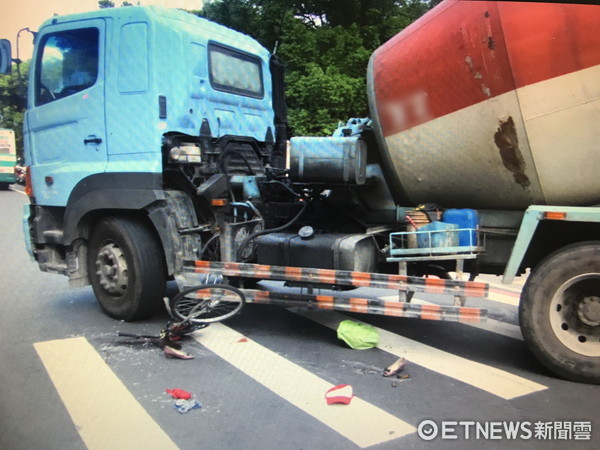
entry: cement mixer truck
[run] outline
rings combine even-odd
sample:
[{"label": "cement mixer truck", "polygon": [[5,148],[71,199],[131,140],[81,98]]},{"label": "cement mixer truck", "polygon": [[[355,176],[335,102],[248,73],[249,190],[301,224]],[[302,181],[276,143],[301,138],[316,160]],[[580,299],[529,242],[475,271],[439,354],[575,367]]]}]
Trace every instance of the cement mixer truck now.
[{"label": "cement mixer truck", "polygon": [[[523,337],[536,357],[559,377],[600,384],[600,176],[600,160],[596,153],[600,139],[600,7],[587,5],[464,1],[446,0],[373,53],[366,73],[371,118],[350,120],[330,137],[293,137],[288,141],[283,64],[250,37],[178,10],[140,7],[117,8],[48,19],[36,35],[24,129],[28,203],[23,220],[27,246],[42,271],[66,275],[73,286],[91,285],[102,309],[117,320],[137,320],[159,309],[168,279],[175,279],[184,296],[171,312],[179,317],[217,321],[236,312],[244,302],[290,305],[431,320],[484,321],[487,310],[466,305],[468,298],[487,296],[488,285],[475,281],[478,274],[503,275],[506,282],[530,269],[518,310]],[[366,286],[397,290],[397,301],[357,296],[353,288]],[[411,301],[413,292],[449,295],[449,304],[425,304]],[[2,41],[0,67],[10,70],[10,45]],[[205,292],[227,285],[230,293],[216,299]],[[266,289],[263,279],[285,282],[280,290]],[[231,303],[228,313],[218,310]]]}]

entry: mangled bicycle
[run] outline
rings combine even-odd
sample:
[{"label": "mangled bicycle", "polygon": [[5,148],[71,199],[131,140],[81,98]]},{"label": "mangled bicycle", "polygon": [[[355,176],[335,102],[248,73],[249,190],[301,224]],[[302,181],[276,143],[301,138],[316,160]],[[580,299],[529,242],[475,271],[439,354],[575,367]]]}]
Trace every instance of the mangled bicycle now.
[{"label": "mangled bicycle", "polygon": [[171,317],[166,326],[157,336],[135,334],[119,332],[118,337],[133,338],[129,343],[138,343],[154,345],[160,347],[167,357],[192,360],[193,356],[181,351],[181,339],[215,322],[222,321],[235,315],[241,310],[246,302],[246,298],[242,291],[232,286],[223,283],[222,277],[213,278],[207,277],[204,284],[184,288],[171,299],[165,297],[165,305]]},{"label": "mangled bicycle", "polygon": [[207,283],[204,284],[185,288],[167,302],[167,307],[170,314],[176,321],[193,325],[203,325],[221,321],[231,317],[238,313],[243,307],[246,301],[244,293],[240,290],[230,285],[219,283]]}]

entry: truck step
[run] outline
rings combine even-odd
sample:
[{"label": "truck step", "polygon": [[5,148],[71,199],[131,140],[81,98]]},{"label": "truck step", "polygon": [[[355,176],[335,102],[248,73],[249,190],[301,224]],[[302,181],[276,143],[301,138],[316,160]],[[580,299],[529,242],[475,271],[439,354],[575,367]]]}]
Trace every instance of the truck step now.
[{"label": "truck step", "polygon": [[40,264],[40,269],[45,272],[60,274],[66,274],[68,269],[66,264],[58,263],[42,263],[44,264]]},{"label": "truck step", "polygon": [[45,240],[46,243],[55,244],[62,244],[63,238],[63,230],[52,229],[50,230],[46,230],[43,232],[43,236]]}]

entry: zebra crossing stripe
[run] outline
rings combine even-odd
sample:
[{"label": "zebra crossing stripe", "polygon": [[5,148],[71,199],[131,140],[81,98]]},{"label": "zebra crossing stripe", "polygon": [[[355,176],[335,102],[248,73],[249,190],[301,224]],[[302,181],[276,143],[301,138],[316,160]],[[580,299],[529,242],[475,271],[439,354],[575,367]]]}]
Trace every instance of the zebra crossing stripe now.
[{"label": "zebra crossing stripe", "polygon": [[[416,432],[415,427],[358,397],[354,397],[349,405],[327,405],[323,395],[334,385],[272,351],[251,340],[234,330],[220,323],[216,323],[204,330],[194,333],[193,337],[202,345],[296,407],[310,415],[362,448],[386,442]],[[246,339],[243,344],[238,343],[242,337]]]},{"label": "zebra crossing stripe", "polygon": [[[505,371],[449,353],[379,328],[377,328],[380,336],[378,348],[399,357],[403,357],[416,364],[475,387],[507,400],[530,394],[547,389],[547,386],[532,381]],[[341,314],[329,311],[308,311],[300,310],[295,313],[335,330],[341,321],[349,318]],[[352,320],[359,322],[356,318]]]},{"label": "zebra crossing stripe", "polygon": [[518,306],[520,301],[518,295],[507,293],[503,293],[495,290],[489,291],[488,299],[494,301],[505,304],[513,306]]},{"label": "zebra crossing stripe", "polygon": [[35,343],[34,347],[42,361],[74,424],[87,448],[91,450],[118,449],[133,449],[137,448],[169,450],[179,448],[145,410],[84,337],[73,338]]}]

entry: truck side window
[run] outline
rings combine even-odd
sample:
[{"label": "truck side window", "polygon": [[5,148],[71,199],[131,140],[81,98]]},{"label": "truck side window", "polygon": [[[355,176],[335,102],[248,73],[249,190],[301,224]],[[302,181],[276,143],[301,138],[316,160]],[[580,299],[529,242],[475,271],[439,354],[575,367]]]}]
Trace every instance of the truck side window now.
[{"label": "truck side window", "polygon": [[237,51],[229,48],[214,44],[209,44],[209,57],[210,79],[211,84],[215,89],[240,95],[256,98],[262,98],[264,95],[264,90],[261,61],[258,57]]},{"label": "truck side window", "polygon": [[99,45],[99,31],[95,28],[86,28],[56,33],[45,37],[41,54],[41,64],[38,64],[39,71],[36,75],[35,97],[37,106],[71,95],[88,88],[96,82],[98,75]]}]

